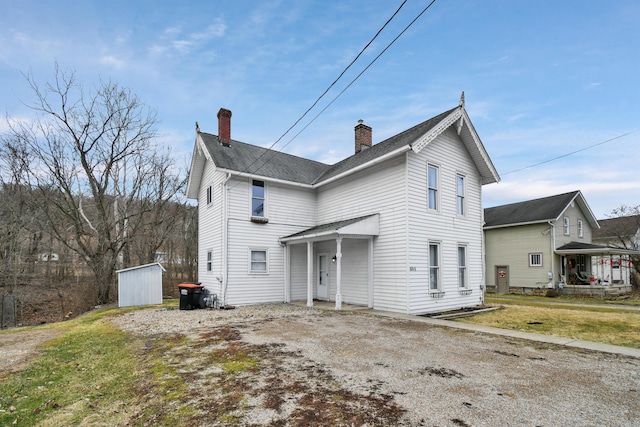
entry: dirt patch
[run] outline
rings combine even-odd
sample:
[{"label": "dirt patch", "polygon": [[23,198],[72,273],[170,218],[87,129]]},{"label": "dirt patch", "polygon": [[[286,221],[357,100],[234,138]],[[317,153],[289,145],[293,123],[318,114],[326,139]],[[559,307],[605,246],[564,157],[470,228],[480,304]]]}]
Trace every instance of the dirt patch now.
[{"label": "dirt patch", "polygon": [[19,371],[29,364],[32,360],[40,354],[39,348],[45,343],[56,338],[62,331],[55,329],[45,329],[41,330],[27,330],[19,332],[12,331],[9,333],[0,333],[0,379],[5,377],[8,373]]}]

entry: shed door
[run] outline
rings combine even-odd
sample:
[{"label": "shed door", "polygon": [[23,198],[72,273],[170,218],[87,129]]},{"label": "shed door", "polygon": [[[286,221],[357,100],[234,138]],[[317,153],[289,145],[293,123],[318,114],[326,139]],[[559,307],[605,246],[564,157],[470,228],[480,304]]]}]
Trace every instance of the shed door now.
[{"label": "shed door", "polygon": [[496,293],[509,293],[509,275],[508,266],[495,266],[496,288]]}]

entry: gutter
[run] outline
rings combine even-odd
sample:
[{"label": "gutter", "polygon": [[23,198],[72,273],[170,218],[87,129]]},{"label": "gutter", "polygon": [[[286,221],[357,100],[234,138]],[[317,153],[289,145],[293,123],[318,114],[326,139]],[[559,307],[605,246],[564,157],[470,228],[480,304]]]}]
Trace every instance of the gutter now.
[{"label": "gutter", "polygon": [[231,177],[231,173],[227,173],[226,179],[222,182],[223,200],[223,222],[222,227],[223,231],[222,246],[223,251],[222,256],[222,271],[221,284],[222,298],[221,297],[222,307],[226,306],[228,279],[228,240],[229,216],[228,212],[229,208],[228,203],[228,191],[227,184]]},{"label": "gutter", "polygon": [[551,259],[551,278],[550,283],[552,288],[555,288],[554,282],[555,280],[555,252],[556,244],[555,227],[551,220],[547,222],[551,227],[551,237],[550,241],[551,249],[550,253]]}]

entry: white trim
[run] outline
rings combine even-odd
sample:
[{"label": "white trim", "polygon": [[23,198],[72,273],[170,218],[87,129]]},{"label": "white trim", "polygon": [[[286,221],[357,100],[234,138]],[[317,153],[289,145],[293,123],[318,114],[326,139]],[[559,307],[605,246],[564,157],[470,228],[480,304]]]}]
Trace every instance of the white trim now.
[{"label": "white trim", "polygon": [[423,138],[413,144],[412,145],[412,149],[415,153],[419,153],[422,149],[435,139],[443,132],[447,129],[459,119],[462,115],[462,108],[458,108],[443,119],[435,126],[428,131],[423,137]]},{"label": "white trim", "polygon": [[153,262],[155,263],[151,263],[143,265],[131,267],[119,270],[116,270],[116,273],[119,273],[132,270],[148,267],[156,265],[160,267],[163,270],[161,271],[166,271],[164,267],[158,262]]}]

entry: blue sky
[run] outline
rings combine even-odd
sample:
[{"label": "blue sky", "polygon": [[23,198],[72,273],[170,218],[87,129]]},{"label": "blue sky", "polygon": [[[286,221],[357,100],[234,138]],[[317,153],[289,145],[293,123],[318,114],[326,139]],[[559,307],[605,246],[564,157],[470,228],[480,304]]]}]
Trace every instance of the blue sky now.
[{"label": "blue sky", "polygon": [[[619,205],[640,205],[640,106],[640,3],[635,0],[552,0],[439,0],[309,127],[286,146],[283,151],[332,164],[353,153],[353,128],[361,118],[372,127],[374,144],[456,105],[464,90],[467,111],[503,181],[483,187],[484,207],[581,189],[597,218],[604,218]],[[306,1],[64,1],[0,0],[0,107],[7,116],[29,120],[33,114],[20,102],[33,99],[22,72],[32,72],[39,83],[52,80],[55,60],[64,69],[74,69],[86,88],[108,79],[131,89],[148,105],[157,109],[162,143],[170,146],[178,164],[187,167],[195,137],[195,121],[204,132],[217,133],[216,113],[221,106],[232,110],[232,138],[265,147],[280,137],[321,94],[400,5],[400,0]],[[424,0],[408,0],[395,19],[312,113],[274,148],[279,149],[325,106],[429,3]],[[527,167],[632,132],[626,136],[535,167]]]}]

